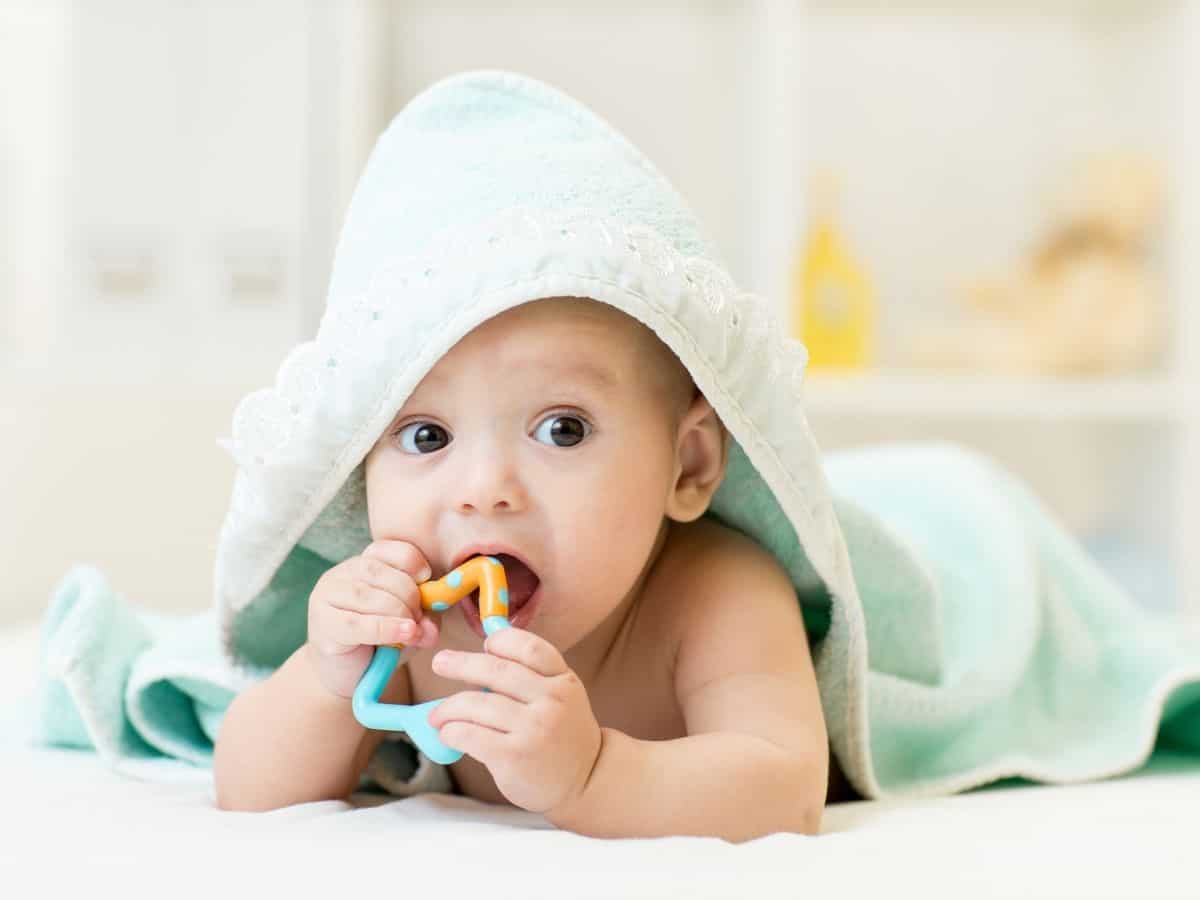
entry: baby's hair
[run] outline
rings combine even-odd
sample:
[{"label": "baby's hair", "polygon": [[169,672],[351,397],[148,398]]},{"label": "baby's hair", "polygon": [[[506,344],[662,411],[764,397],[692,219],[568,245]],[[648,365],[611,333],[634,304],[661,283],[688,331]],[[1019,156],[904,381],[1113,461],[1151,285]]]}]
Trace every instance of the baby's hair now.
[{"label": "baby's hair", "polygon": [[647,370],[651,373],[669,408],[682,414],[690,404],[697,389],[689,372],[674,352],[649,329],[643,326],[639,329],[642,338],[641,342],[644,357],[647,363]]},{"label": "baby's hair", "polygon": [[[689,408],[699,391],[689,371],[676,354],[650,329],[638,322],[642,348],[647,364],[647,369],[656,383],[655,388],[659,393],[676,426]],[[718,417],[723,436],[728,434],[727,430]]]}]

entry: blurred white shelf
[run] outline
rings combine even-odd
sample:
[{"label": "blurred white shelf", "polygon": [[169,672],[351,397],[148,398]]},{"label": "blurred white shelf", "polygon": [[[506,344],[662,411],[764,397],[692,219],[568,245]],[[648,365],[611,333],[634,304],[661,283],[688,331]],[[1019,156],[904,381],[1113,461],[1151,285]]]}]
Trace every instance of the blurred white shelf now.
[{"label": "blurred white shelf", "polygon": [[910,15],[971,16],[1006,16],[1012,19],[1020,17],[1064,17],[1069,16],[1092,21],[1110,19],[1121,21],[1154,15],[1169,5],[1173,0],[806,0],[805,8],[809,13],[890,16]]},{"label": "blurred white shelf", "polygon": [[246,392],[271,385],[286,349],[273,348],[256,355],[243,351],[236,353],[225,352],[216,360],[199,352],[188,354],[176,352],[172,357],[127,354],[122,358],[115,352],[83,352],[66,359],[43,360],[38,362],[0,359],[0,414],[6,392],[49,390],[78,386],[102,385],[114,389],[153,386],[206,386],[222,390],[239,389]]},{"label": "blurred white shelf", "polygon": [[946,417],[973,419],[1019,418],[1082,421],[1090,420],[1150,424],[1169,424],[1179,419],[1183,408],[1176,382],[1161,376],[1079,379],[944,374],[903,371],[875,370],[860,374],[810,373],[806,380],[805,401],[808,413],[827,416],[859,416]]}]

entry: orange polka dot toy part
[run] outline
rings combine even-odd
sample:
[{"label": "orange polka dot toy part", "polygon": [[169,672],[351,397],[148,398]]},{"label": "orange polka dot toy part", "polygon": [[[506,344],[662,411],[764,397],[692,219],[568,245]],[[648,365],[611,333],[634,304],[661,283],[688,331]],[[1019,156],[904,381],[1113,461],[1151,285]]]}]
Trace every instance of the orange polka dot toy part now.
[{"label": "orange polka dot toy part", "polygon": [[[428,715],[442,700],[438,699],[417,705],[383,704],[378,700],[399,663],[404,644],[378,646],[354,693],[351,705],[356,719],[368,729],[406,732],[419,750],[435,763],[450,764],[461,758],[462,752],[448,747],[439,740],[437,731],[427,721]],[[480,617],[487,635],[509,627],[507,578],[500,560],[490,556],[477,556],[467,561],[440,579],[419,584],[422,607],[430,611],[445,611],[478,588]]]}]

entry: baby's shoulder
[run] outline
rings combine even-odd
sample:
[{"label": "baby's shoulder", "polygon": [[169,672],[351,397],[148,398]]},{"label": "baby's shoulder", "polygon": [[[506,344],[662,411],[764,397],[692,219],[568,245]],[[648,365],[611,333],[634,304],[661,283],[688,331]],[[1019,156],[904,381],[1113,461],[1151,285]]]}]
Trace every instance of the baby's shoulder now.
[{"label": "baby's shoulder", "polygon": [[774,556],[746,535],[712,520],[702,519],[678,530],[663,569],[663,604],[664,628],[671,636],[674,687],[680,700],[701,696],[700,689],[754,673],[794,673],[807,655],[807,639],[799,603],[788,573]]},{"label": "baby's shoulder", "polygon": [[794,590],[786,571],[775,557],[750,537],[707,516],[690,523],[674,525],[662,556],[658,581],[661,591],[668,599],[663,604],[665,613],[671,618],[684,622],[716,604],[735,604],[743,612],[763,605],[796,604]]}]

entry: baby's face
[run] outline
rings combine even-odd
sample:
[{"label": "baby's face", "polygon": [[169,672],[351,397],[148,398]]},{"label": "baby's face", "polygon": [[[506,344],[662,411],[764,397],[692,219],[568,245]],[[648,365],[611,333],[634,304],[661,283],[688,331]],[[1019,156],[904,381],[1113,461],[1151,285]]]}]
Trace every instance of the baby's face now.
[{"label": "baby's face", "polygon": [[[366,486],[372,538],[410,541],[423,551],[438,578],[477,552],[501,557],[508,573],[511,623],[538,633],[565,653],[604,620],[631,591],[645,567],[664,520],[665,505],[676,474],[676,430],[689,397],[680,395],[679,377],[654,364],[653,335],[633,319],[599,302],[557,297],[516,307],[482,324],[451,349],[423,379],[366,459]],[[477,648],[483,634],[474,597],[459,603],[442,618],[442,643]]]}]

